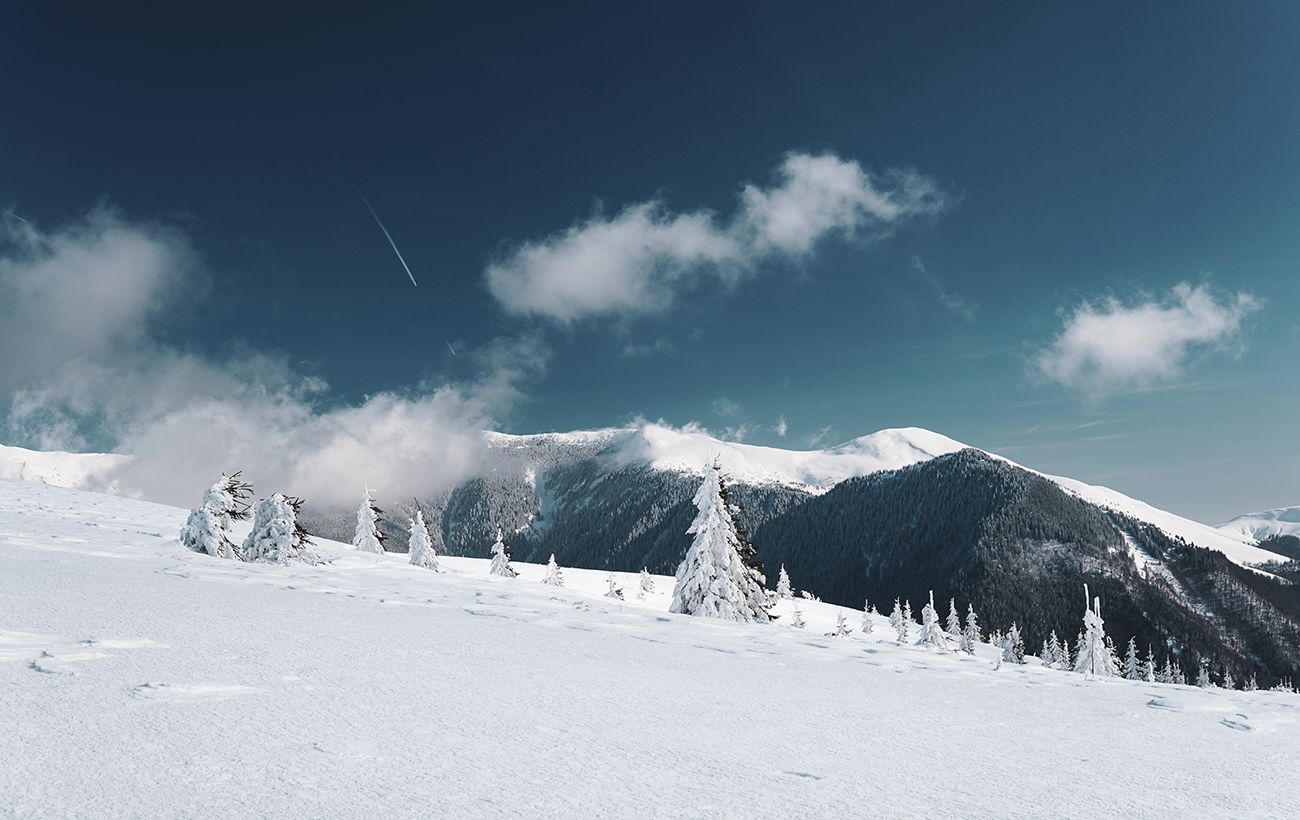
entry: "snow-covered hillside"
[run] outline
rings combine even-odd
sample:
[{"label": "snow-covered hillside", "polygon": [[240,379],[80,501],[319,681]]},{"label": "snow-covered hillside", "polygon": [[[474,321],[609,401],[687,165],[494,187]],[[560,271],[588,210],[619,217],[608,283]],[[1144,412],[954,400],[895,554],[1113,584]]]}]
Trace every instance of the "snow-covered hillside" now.
[{"label": "snow-covered hillside", "polygon": [[83,488],[94,485],[125,460],[126,456],[107,454],[34,451],[18,447],[0,445],[0,478],[35,481],[66,488]]},{"label": "snow-covered hillside", "polygon": [[1280,535],[1300,536],[1300,506],[1292,506],[1238,516],[1220,525],[1217,529],[1231,536],[1259,540]]},{"label": "snow-covered hillside", "polygon": [[443,558],[444,574],[408,567],[403,556],[362,554],[334,542],[317,545],[328,566],[246,564],[189,553],[175,540],[186,511],[35,483],[0,480],[0,749],[0,805],[16,816],[251,815],[761,817],[852,815],[1025,816],[1292,816],[1294,762],[1300,754],[1300,697],[1093,679],[1032,665],[996,667],[991,646],[970,657],[898,645],[882,617],[873,631],[842,638],[824,637],[839,611],[827,605],[801,601],[808,628],[791,628],[789,601],[776,625],[731,624],[667,615],[672,579],[662,577],[649,600],[635,600],[636,575],[619,575],[628,600],[606,599],[606,573],[568,569],[561,590],[540,584],[544,567],[521,565],[518,579],[490,577],[484,559]]}]

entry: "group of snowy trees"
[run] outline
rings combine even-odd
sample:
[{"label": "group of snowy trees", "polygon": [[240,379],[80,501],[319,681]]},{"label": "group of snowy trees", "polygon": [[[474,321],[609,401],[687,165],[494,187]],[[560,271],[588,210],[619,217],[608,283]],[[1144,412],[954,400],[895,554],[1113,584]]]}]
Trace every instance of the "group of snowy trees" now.
[{"label": "group of snowy trees", "polygon": [[[251,505],[252,487],[241,479],[241,472],[224,475],[205,492],[201,504],[191,511],[179,535],[181,543],[191,550],[220,558],[267,563],[287,563],[292,560],[316,561],[315,557],[307,548],[311,542],[298,520],[303,499],[276,493]],[[247,519],[253,517],[252,531],[239,546],[231,538],[231,521]]]}]

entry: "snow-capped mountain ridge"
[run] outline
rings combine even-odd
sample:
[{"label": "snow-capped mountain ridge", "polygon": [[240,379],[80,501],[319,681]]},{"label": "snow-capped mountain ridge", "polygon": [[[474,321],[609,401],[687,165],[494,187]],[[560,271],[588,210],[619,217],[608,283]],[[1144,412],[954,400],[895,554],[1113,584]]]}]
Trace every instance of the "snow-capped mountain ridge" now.
[{"label": "snow-capped mountain ridge", "polygon": [[1293,536],[1300,537],[1300,505],[1240,515],[1218,526],[1218,530],[1231,536],[1259,540],[1277,536]]},{"label": "snow-capped mountain ridge", "polygon": [[[619,465],[645,465],[654,470],[699,475],[706,464],[717,458],[732,481],[750,485],[775,485],[810,494],[824,493],[846,479],[900,469],[968,448],[966,444],[927,429],[915,427],[889,428],[821,450],[794,450],[720,440],[694,424],[679,428],[657,422],[628,427],[519,435],[484,431],[484,442],[493,455],[523,460],[526,472],[597,456]],[[1156,508],[1111,489],[1068,478],[1039,473],[1078,498],[1158,526],[1168,534],[1221,552],[1239,564],[1253,564],[1285,559],[1255,545],[1256,536],[1224,527],[1218,529]],[[0,446],[0,476],[38,480],[68,488],[112,489],[106,477],[129,456],[96,454],[44,453]],[[993,453],[988,454],[1016,466],[1038,472]]]}]

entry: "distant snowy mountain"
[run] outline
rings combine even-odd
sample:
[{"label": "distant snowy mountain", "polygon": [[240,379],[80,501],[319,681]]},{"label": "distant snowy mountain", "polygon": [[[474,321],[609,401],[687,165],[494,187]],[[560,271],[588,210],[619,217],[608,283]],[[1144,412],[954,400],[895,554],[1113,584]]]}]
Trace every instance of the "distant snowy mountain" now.
[{"label": "distant snowy mountain", "polygon": [[1291,536],[1300,537],[1300,506],[1292,506],[1238,516],[1220,525],[1217,529],[1231,537],[1252,539],[1257,541],[1278,536]]},{"label": "distant snowy mountain", "polygon": [[98,486],[99,480],[128,458],[120,455],[91,453],[85,454],[54,451],[46,452],[29,450],[24,448],[0,445],[0,478],[34,481],[65,488],[85,488],[93,485]]}]

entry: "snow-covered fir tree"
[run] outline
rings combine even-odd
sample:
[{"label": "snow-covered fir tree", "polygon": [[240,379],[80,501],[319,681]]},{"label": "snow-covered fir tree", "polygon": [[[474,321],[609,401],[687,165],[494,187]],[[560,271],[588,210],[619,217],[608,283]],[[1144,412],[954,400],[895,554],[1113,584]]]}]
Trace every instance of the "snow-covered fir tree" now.
[{"label": "snow-covered fir tree", "polygon": [[251,486],[240,479],[240,471],[228,476],[224,476],[205,491],[201,504],[190,512],[185,525],[180,532],[179,538],[182,544],[189,549],[216,557],[231,559],[242,559],[242,550],[230,537],[231,521],[248,519],[250,511]]},{"label": "snow-covered fir tree", "polygon": [[796,602],[793,606],[793,612],[791,622],[791,626],[802,629],[806,626],[802,613]]},{"label": "snow-covered fir tree", "polygon": [[504,541],[503,531],[498,527],[495,541],[491,548],[492,556],[490,572],[494,575],[510,578],[516,577],[518,573],[510,563],[510,557]]},{"label": "snow-covered fir tree", "polygon": [[380,530],[378,525],[383,511],[375,504],[372,492],[369,487],[365,485],[362,500],[358,508],[356,517],[357,521],[352,543],[355,548],[361,551],[381,554],[385,552],[383,545],[386,537]]},{"label": "snow-covered fir tree", "polygon": [[1002,658],[1005,663],[1025,664],[1025,648],[1023,638],[1017,626],[1014,621],[1009,630],[1001,639]]},{"label": "snow-covered fir tree", "polygon": [[776,588],[776,594],[781,599],[791,599],[793,595],[789,577],[783,564],[782,564],[779,571],[778,582]]},{"label": "snow-covered fir tree", "polygon": [[1141,674],[1141,679],[1148,683],[1155,683],[1157,679],[1156,665],[1150,643],[1142,665]]},{"label": "snow-covered fir tree", "polygon": [[977,616],[973,608],[973,604],[969,604],[965,624],[961,633],[960,649],[968,654],[974,654],[976,646],[982,641],[982,635]]},{"label": "snow-covered fir tree", "polygon": [[1246,691],[1258,691],[1258,683],[1255,675],[1251,674],[1246,680],[1243,688]]},{"label": "snow-covered fir tree", "polygon": [[1135,638],[1131,637],[1128,643],[1124,664],[1123,673],[1124,678],[1131,680],[1139,680],[1141,676],[1138,655]]},{"label": "snow-covered fir tree", "polygon": [[1164,684],[1171,684],[1175,681],[1171,662],[1168,655],[1164,664],[1157,674],[1157,682]]},{"label": "snow-covered fir tree", "polygon": [[962,631],[961,619],[955,607],[955,598],[950,598],[949,609],[945,624],[945,630],[948,636],[953,639],[958,639]]},{"label": "snow-covered fir tree", "polygon": [[564,584],[563,575],[556,561],[554,553],[551,553],[547,566],[547,571],[542,583],[553,586],[562,587]]},{"label": "snow-covered fir tree", "polygon": [[303,560],[315,563],[317,559],[307,548],[311,542],[298,520],[303,500],[276,493],[258,501],[253,510],[253,529],[243,543],[242,549],[245,561],[285,564],[294,560]]},{"label": "snow-covered fir tree", "polygon": [[607,577],[607,583],[608,587],[604,597],[620,600],[624,600],[623,590],[617,586],[616,578],[614,573],[610,571]]},{"label": "snow-covered fir tree", "polygon": [[852,634],[843,610],[840,610],[837,615],[837,620],[832,632],[825,633],[827,637],[848,637]]},{"label": "snow-covered fir tree", "polygon": [[940,624],[939,616],[934,606],[933,593],[931,589],[929,600],[922,610],[922,622],[916,643],[922,646],[931,647],[945,651],[950,649],[947,635]]},{"label": "snow-covered fir tree", "polygon": [[409,520],[409,529],[410,535],[408,543],[409,563],[414,566],[420,567],[434,571],[438,571],[439,567],[437,553],[433,546],[432,541],[421,510],[417,508],[414,516]]},{"label": "snow-covered fir tree", "polygon": [[1050,668],[1054,668],[1059,661],[1059,650],[1055,641],[1055,636],[1053,632],[1052,637],[1047,638],[1043,642],[1039,657],[1044,667]]},{"label": "snow-covered fir tree", "polygon": [[901,629],[902,612],[900,599],[896,598],[892,609],[888,619],[890,624],[896,631]]},{"label": "snow-covered fir tree", "polygon": [[899,643],[907,643],[911,626],[910,611],[910,604],[900,607],[898,598],[896,599],[894,609],[890,617],[891,623],[894,627],[897,633],[897,639]]},{"label": "snow-covered fir tree", "polygon": [[1213,683],[1209,674],[1208,664],[1205,659],[1201,659],[1195,684],[1199,688],[1213,688]]},{"label": "snow-covered fir tree", "polygon": [[1084,587],[1085,595],[1084,632],[1081,636],[1075,659],[1075,672],[1102,677],[1115,676],[1118,672],[1116,659],[1108,644],[1104,628],[1104,622],[1100,614],[1100,598],[1095,598],[1089,604],[1087,584]]},{"label": "snow-covered fir tree", "polygon": [[903,618],[908,629],[915,625],[915,621],[913,619],[913,612],[910,604],[910,600],[904,600]]},{"label": "snow-covered fir tree", "polygon": [[1235,680],[1230,671],[1227,667],[1225,667],[1222,676],[1222,687],[1226,689],[1235,689],[1236,685]]},{"label": "snow-covered fir tree", "polygon": [[877,614],[874,605],[871,605],[869,601],[864,601],[864,607],[861,624],[861,631],[865,634],[871,634],[874,628],[874,619]]},{"label": "snow-covered fir tree", "polygon": [[716,461],[705,469],[704,479],[694,498],[697,515],[687,532],[694,539],[677,571],[670,612],[742,622],[766,622],[771,620],[770,611],[775,602],[775,595],[766,589],[760,565],[753,561],[754,548],[744,540],[736,521],[738,510],[730,501],[720,465]]},{"label": "snow-covered fir tree", "polygon": [[1058,668],[1065,671],[1073,671],[1073,662],[1068,640],[1061,640],[1058,645],[1059,657]]},{"label": "snow-covered fir tree", "polygon": [[648,571],[648,567],[644,567],[640,573],[638,598],[643,599],[648,595],[655,593],[655,582],[653,577]]}]

